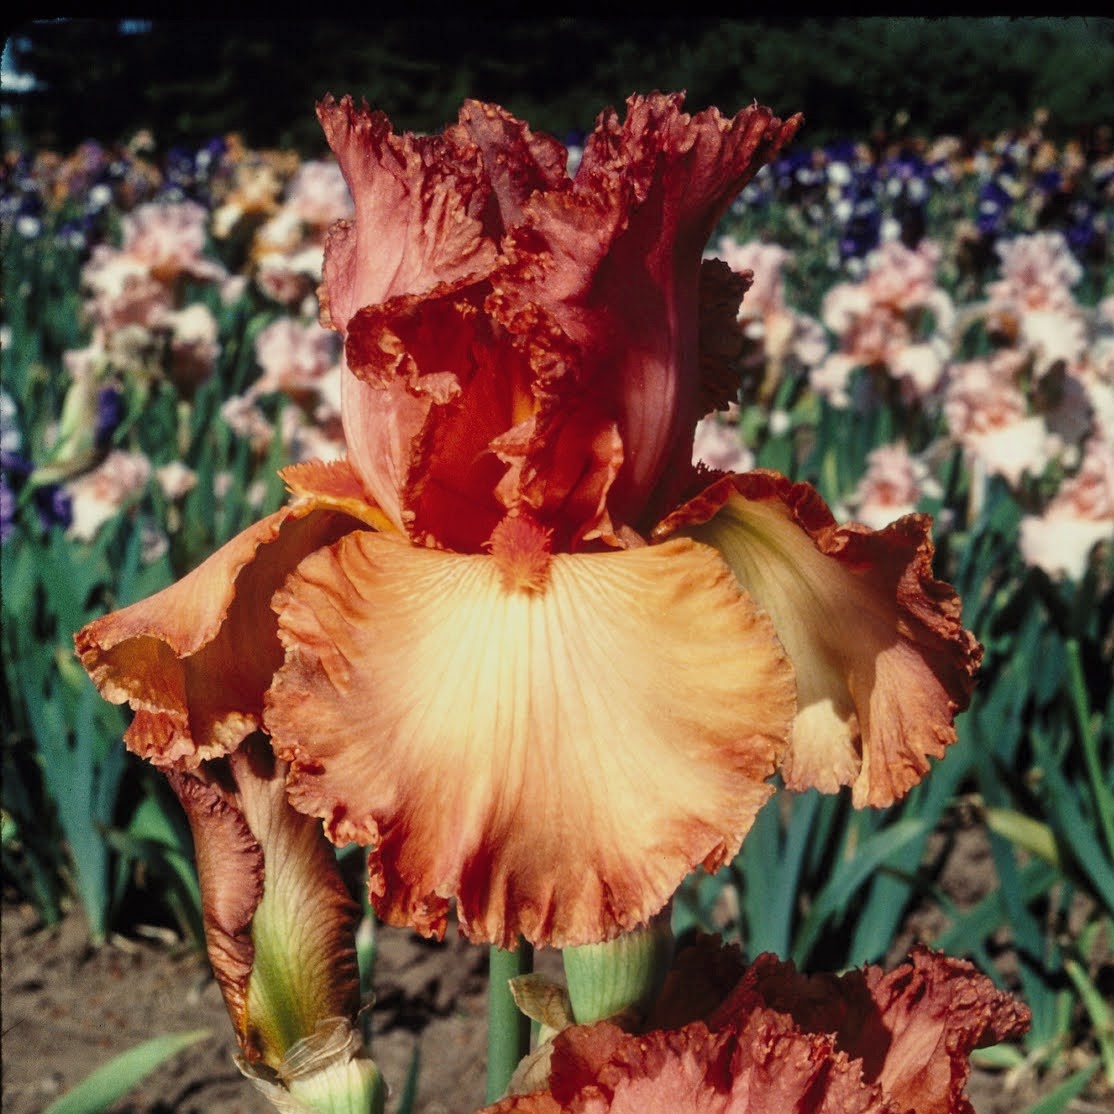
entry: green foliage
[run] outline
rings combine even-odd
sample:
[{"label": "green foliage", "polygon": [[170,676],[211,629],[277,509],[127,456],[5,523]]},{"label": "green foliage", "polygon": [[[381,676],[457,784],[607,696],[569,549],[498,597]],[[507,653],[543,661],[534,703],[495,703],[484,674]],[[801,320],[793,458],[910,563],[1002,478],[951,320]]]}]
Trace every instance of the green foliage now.
[{"label": "green foliage", "polygon": [[42,1114],[98,1114],[112,1105],[162,1064],[180,1052],[210,1035],[208,1030],[192,1031],[155,1037],[118,1055],[92,1073],[63,1096],[44,1110]]},{"label": "green foliage", "polygon": [[1048,1095],[1029,1106],[1022,1114],[1059,1114],[1067,1109],[1074,1099],[1081,1094],[1096,1072],[1098,1065],[1097,1063],[1074,1073]]},{"label": "green foliage", "polygon": [[323,93],[350,93],[386,110],[399,126],[432,131],[453,118],[463,97],[496,100],[536,126],[563,136],[570,129],[588,129],[602,104],[620,104],[633,91],[687,89],[693,106],[739,107],[755,98],[781,112],[804,111],[812,142],[892,127],[901,118],[915,134],[991,134],[1027,120],[1039,106],[1050,109],[1055,134],[1082,133],[1114,119],[1109,73],[1114,69],[1114,21],[1096,18],[972,18],[718,19],[700,16],[639,18],[536,17],[516,20],[439,13],[436,17],[316,19],[213,19],[132,21],[124,35],[117,20],[42,20],[17,28],[8,43],[15,65],[39,79],[39,90],[5,92],[10,128],[30,146],[70,147],[87,138],[123,142],[143,126],[161,142],[201,143],[234,130],[254,147],[291,146],[309,155],[323,147],[310,110]]},{"label": "green foliage", "polygon": [[[73,634],[106,611],[151,595],[177,579],[260,513],[247,494],[258,461],[218,418],[225,394],[253,372],[252,338],[275,313],[229,312],[222,319],[230,373],[200,388],[188,413],[166,378],[131,376],[123,387],[124,416],[110,446],[94,447],[89,407],[63,370],[63,354],[84,344],[79,255],[52,234],[69,213],[64,209],[49,219],[42,239],[25,239],[6,229],[4,288],[11,342],[3,346],[3,388],[16,404],[18,425],[37,470],[19,492],[18,526],[0,550],[3,584],[0,611],[4,684],[2,860],[6,882],[34,903],[45,923],[56,921],[73,897],[81,903],[94,941],[104,941],[139,886],[146,890],[147,904],[201,946],[200,904],[188,826],[160,774],[127,754],[120,742],[128,721],[123,709],[103,701],[74,656]],[[34,510],[37,494],[55,471],[62,479],[89,469],[111,448],[125,446],[145,454],[154,465],[178,460],[183,439],[190,445],[185,459],[209,481],[224,470],[233,477],[228,497],[220,501],[195,491],[174,509],[154,483],[134,505],[102,526],[90,542],[72,538],[60,526],[38,527]],[[152,526],[164,526],[176,516],[180,522],[162,553],[146,550]],[[272,458],[263,499],[277,505],[282,489]],[[63,415],[56,443],[48,450],[53,423]]]}]

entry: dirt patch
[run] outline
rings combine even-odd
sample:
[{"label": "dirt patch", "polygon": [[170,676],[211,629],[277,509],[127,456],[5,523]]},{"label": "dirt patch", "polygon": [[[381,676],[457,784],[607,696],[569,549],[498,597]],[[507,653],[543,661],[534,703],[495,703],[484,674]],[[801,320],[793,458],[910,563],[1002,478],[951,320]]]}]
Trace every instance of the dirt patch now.
[{"label": "dirt patch", "polygon": [[[3,1109],[6,1114],[35,1114],[110,1057],[156,1034],[208,1028],[213,1035],[171,1060],[110,1109],[115,1114],[270,1114],[274,1109],[240,1074],[231,1059],[235,1041],[220,992],[204,960],[186,948],[144,939],[115,940],[99,948],[90,948],[83,918],[75,913],[56,926],[42,930],[29,907],[6,905],[2,911],[3,959]],[[485,1060],[486,952],[453,937],[438,945],[398,930],[380,929],[372,1051],[387,1079],[400,1090],[416,1051],[421,1056],[417,1110],[429,1113],[477,1109],[483,1102]]]},{"label": "dirt patch", "polygon": [[[154,1035],[209,1028],[211,1036],[174,1057],[109,1110],[115,1114],[273,1114],[273,1108],[240,1074],[232,1060],[235,1040],[222,998],[206,961],[184,945],[140,937],[116,938],[100,948],[90,946],[85,921],[76,911],[54,927],[42,928],[28,905],[4,904],[2,911],[2,934],[3,1114],[35,1114],[113,1056]],[[451,1114],[473,1111],[483,1105],[486,1062],[487,952],[450,933],[443,943],[427,941],[408,931],[379,927],[371,1050],[385,1077],[400,1094],[415,1055],[420,1057],[416,1109],[421,1114]],[[556,953],[543,953],[536,967],[556,976],[560,964]]]}]

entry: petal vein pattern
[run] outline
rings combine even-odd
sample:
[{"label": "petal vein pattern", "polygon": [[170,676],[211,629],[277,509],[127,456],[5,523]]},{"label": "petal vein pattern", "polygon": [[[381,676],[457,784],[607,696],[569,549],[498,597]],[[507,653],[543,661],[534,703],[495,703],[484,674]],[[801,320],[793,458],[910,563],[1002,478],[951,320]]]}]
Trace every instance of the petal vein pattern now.
[{"label": "petal vein pattern", "polygon": [[628,552],[553,556],[544,591],[509,591],[494,559],[418,548],[363,531],[305,559],[274,600],[286,656],[265,701],[265,720],[278,754],[292,762],[289,786],[294,807],[324,818],[330,839],[368,843],[377,911],[391,923],[412,923],[429,934],[442,934],[453,897],[462,929],[471,938],[512,946],[520,934],[535,944],[572,945],[613,937],[653,916],[694,866],[717,867],[734,853],[772,787],[765,783],[782,755],[795,706],[793,674],[768,620],[740,590],[715,552],[684,538]]}]

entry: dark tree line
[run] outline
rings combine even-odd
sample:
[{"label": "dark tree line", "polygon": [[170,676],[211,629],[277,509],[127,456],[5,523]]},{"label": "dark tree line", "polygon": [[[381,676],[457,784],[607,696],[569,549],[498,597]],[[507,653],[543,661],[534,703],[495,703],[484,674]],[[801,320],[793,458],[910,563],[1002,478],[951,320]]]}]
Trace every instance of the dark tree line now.
[{"label": "dark tree line", "polygon": [[308,155],[323,149],[312,106],[325,92],[350,93],[386,110],[398,126],[433,131],[452,118],[465,95],[498,101],[537,127],[560,135],[589,127],[603,104],[620,104],[631,91],[685,88],[691,108],[713,103],[731,111],[755,98],[782,113],[804,110],[811,142],[893,128],[903,118],[912,132],[988,135],[1027,123],[1038,106],[1048,108],[1052,133],[1080,135],[1114,120],[1114,20],[1094,18],[863,18],[826,20],[507,18],[441,17],[376,20],[169,19],[123,24],[118,19],[35,21],[8,31],[10,61],[37,84],[26,92],[6,84],[3,93],[5,143],[68,149],[87,138],[113,143],[148,127],[160,144],[200,144],[217,135],[237,131],[251,147],[293,146]]}]

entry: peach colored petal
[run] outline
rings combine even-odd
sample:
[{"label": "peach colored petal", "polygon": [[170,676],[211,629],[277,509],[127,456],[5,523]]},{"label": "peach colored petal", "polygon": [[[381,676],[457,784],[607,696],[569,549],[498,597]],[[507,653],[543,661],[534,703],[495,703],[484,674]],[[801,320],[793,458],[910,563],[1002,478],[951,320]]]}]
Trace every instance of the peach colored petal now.
[{"label": "peach colored petal", "polygon": [[840,1049],[828,1035],[802,1032],[786,1019],[778,1018],[769,1011],[760,1011],[749,1017],[744,1025],[735,1030],[737,1042],[732,1063],[732,1114],[765,1114],[769,1111],[791,1111],[806,1114],[899,1114],[901,1108],[891,1100],[882,1088],[863,1078],[860,1063]]},{"label": "peach colored petal", "polygon": [[390,923],[411,923],[428,934],[443,933],[449,900],[455,898],[462,929],[470,938],[512,947],[518,937],[555,946],[596,942],[647,921],[696,864],[715,869],[734,854],[770,789],[764,782],[776,764],[793,710],[793,680],[766,619],[757,615],[715,553],[686,539],[627,551],[550,558],[541,586],[508,592],[497,559],[418,548],[362,531],[308,557],[274,599],[287,658],[266,698],[265,722],[279,754],[292,762],[289,793],[296,808],[323,817],[332,840],[368,844],[377,908]]},{"label": "peach colored petal", "polygon": [[682,946],[679,942],[659,993],[646,1015],[644,1029],[673,1029],[711,1017],[730,991],[743,977],[746,967],[739,944],[724,944],[720,936],[700,933],[688,938]]},{"label": "peach colored petal", "polygon": [[968,703],[982,648],[961,624],[959,599],[951,587],[933,577],[929,516],[910,515],[877,532],[856,524],[839,526],[814,489],[771,472],[757,471],[721,480],[666,520],[657,531],[663,535],[679,528],[720,551],[744,587],[769,614],[796,670],[799,708],[782,773],[790,789],[818,788],[829,793],[851,784],[855,806],[886,806],[903,796],[928,771],[928,757],[941,757],[955,737],[954,718]]},{"label": "peach colored petal", "polygon": [[277,1066],[291,1046],[313,1032],[319,1019],[355,1016],[359,1006],[359,979],[353,943],[357,909],[340,876],[333,849],[325,840],[319,824],[290,808],[284,789],[285,765],[275,763],[265,744],[248,744],[226,760],[207,764],[192,772],[169,771],[169,778],[184,807],[193,832],[209,958],[222,989],[244,1057]]},{"label": "peach colored petal", "polygon": [[566,1110],[610,1111],[614,1114],[669,1114],[726,1113],[730,1107],[730,1066],[734,1043],[729,1034],[712,1034],[700,1023],[681,1031],[661,1031],[634,1038],[615,1026],[605,1023],[591,1027],[579,1027],[560,1035],[555,1042],[550,1088]]},{"label": "peach colored petal", "polygon": [[282,658],[268,601],[288,571],[310,551],[332,542],[359,523],[331,511],[314,511],[309,503],[274,513],[240,533],[180,581],[153,596],[91,622],[74,636],[79,659],[107,701],[130,704],[135,714],[125,738],[130,749],[160,766],[193,767],[202,761],[230,753],[261,724],[262,696]]},{"label": "peach colored petal", "polygon": [[359,478],[345,459],[328,461],[311,460],[289,466],[281,470],[280,474],[295,501],[321,509],[338,510],[379,530],[391,531],[392,523],[380,508],[366,500]]},{"label": "peach colored petal", "polygon": [[572,1107],[561,1104],[549,1091],[539,1091],[528,1094],[511,1096],[484,1108],[476,1114],[568,1114]]}]

